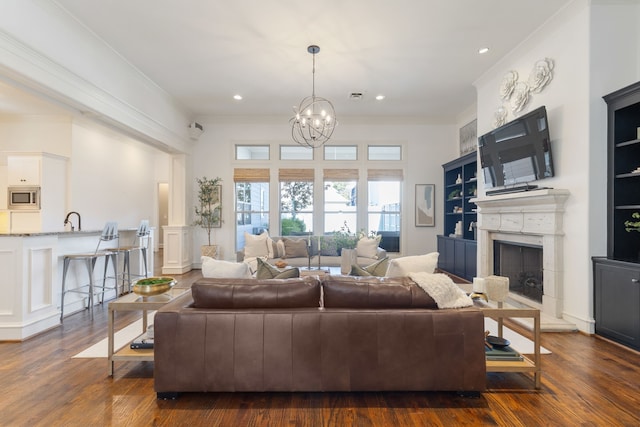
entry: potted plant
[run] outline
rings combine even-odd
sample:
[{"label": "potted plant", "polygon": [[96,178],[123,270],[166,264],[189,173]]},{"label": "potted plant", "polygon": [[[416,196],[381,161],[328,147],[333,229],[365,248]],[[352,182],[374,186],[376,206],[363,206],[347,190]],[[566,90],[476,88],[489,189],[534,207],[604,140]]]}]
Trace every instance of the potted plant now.
[{"label": "potted plant", "polygon": [[212,229],[221,227],[221,187],[220,182],[223,180],[219,177],[212,179],[205,177],[195,179],[198,184],[198,200],[199,204],[195,206],[195,210],[196,218],[193,224],[199,226],[206,230],[207,234],[207,245],[201,245],[201,254],[215,258],[217,251],[217,246],[211,244],[211,235]]},{"label": "potted plant", "polygon": [[346,220],[340,230],[334,232],[333,238],[338,255],[341,255],[343,249],[355,249],[357,245],[358,238],[355,234],[351,232],[348,226]]},{"label": "potted plant", "polygon": [[630,232],[635,231],[640,232],[640,212],[635,212],[632,214],[632,218],[636,221],[632,221],[628,220],[624,222],[625,230],[626,232]]}]

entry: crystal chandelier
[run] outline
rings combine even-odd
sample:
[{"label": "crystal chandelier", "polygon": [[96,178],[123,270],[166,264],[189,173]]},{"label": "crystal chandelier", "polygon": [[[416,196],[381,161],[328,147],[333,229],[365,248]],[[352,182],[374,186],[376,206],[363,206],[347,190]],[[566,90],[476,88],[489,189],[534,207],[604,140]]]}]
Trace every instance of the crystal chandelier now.
[{"label": "crystal chandelier", "polygon": [[312,95],[305,98],[301,101],[299,107],[294,109],[295,115],[290,121],[292,128],[292,136],[294,141],[299,144],[311,148],[317,148],[323,145],[330,139],[337,124],[334,108],[332,103],[326,99],[315,95],[315,56],[321,49],[315,45],[310,45],[307,49],[313,56],[313,65],[312,74],[313,78]]}]

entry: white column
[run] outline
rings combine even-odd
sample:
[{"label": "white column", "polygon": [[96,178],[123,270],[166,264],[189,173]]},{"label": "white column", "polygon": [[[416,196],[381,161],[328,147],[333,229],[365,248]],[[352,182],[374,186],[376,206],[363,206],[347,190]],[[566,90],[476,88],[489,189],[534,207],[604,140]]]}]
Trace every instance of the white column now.
[{"label": "white column", "polygon": [[171,163],[171,175],[169,189],[169,198],[168,226],[163,227],[163,261],[162,274],[182,274],[191,270],[191,228],[187,223],[187,196],[187,179],[186,156],[182,154],[172,156]]}]

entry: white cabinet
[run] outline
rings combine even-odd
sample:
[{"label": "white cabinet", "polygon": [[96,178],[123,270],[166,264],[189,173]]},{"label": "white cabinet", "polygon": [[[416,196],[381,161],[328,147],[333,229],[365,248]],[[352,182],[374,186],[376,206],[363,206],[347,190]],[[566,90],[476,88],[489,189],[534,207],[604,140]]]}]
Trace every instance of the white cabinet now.
[{"label": "white cabinet", "polygon": [[11,186],[21,185],[38,186],[41,184],[41,156],[10,156],[7,158],[8,174],[8,185]]}]

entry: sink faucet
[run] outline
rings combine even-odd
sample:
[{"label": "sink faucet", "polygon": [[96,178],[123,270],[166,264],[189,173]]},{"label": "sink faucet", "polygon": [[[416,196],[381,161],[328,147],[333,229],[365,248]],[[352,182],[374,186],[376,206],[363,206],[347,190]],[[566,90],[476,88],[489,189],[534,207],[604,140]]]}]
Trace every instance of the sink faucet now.
[{"label": "sink faucet", "polygon": [[74,231],[74,227],[72,222],[69,219],[70,215],[74,214],[77,216],[78,220],[78,231],[81,231],[81,218],[79,213],[75,211],[71,211],[66,215],[63,226],[64,225],[67,225],[69,222],[71,225],[71,231]]}]

